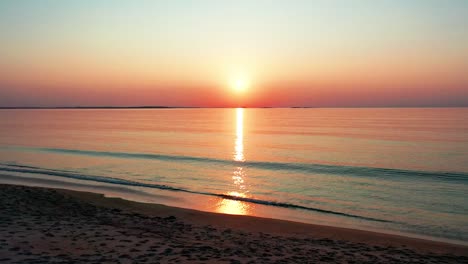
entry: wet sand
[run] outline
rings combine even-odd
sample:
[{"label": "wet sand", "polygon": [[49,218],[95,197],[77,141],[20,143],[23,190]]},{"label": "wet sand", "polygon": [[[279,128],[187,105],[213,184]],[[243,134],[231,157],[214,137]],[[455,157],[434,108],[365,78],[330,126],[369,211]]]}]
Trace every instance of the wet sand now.
[{"label": "wet sand", "polygon": [[298,223],[279,220],[245,216],[225,215],[171,207],[162,205],[138,203],[115,198],[107,198],[99,194],[54,189],[6,185],[0,185],[0,263],[468,263],[468,247],[464,246],[432,241],[351,229]]}]

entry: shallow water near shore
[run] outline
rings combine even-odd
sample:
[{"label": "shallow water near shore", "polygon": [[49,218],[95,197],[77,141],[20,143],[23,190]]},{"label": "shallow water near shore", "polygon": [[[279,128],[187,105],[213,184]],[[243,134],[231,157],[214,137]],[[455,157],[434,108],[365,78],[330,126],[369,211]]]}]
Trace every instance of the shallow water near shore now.
[{"label": "shallow water near shore", "polygon": [[[254,215],[298,221],[404,233],[464,241],[468,241],[468,138],[468,108],[353,109],[160,109],[0,110],[0,174],[9,179],[44,185],[51,184],[68,186],[81,184],[87,188],[94,186],[108,195],[151,202],[161,201],[166,204],[221,213]],[[109,189],[110,185],[121,189]]]}]

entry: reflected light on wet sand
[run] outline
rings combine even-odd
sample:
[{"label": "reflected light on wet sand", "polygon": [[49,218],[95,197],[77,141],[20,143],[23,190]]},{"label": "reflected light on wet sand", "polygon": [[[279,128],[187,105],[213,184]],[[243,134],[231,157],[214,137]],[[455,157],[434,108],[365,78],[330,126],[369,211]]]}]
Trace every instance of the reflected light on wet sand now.
[{"label": "reflected light on wet sand", "polygon": [[[248,213],[250,208],[250,205],[244,202],[240,201],[233,200],[227,199],[221,199],[218,204],[217,209],[218,212],[221,213],[229,214],[244,215]],[[238,192],[234,191],[230,191],[225,194],[238,197],[246,197],[245,194]]]},{"label": "reflected light on wet sand", "polygon": [[[244,150],[243,138],[244,122],[244,108],[236,108],[236,135],[235,139],[233,160],[241,162],[245,161]],[[233,200],[227,199],[220,199],[217,205],[217,211],[221,213],[232,214],[248,214],[252,209],[250,204],[240,201]],[[248,197],[245,182],[246,173],[243,167],[239,164],[233,172],[232,179],[233,183],[237,190],[231,191],[224,193],[231,196],[240,197]]]}]

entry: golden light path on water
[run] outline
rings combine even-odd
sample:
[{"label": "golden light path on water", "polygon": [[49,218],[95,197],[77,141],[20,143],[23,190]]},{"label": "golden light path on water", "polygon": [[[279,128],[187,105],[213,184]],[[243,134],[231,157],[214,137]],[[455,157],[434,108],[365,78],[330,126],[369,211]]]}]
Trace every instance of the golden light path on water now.
[{"label": "golden light path on water", "polygon": [[243,115],[244,109],[242,108],[237,108],[236,111],[236,134],[235,145],[234,160],[242,162],[245,161],[244,156],[243,134]]},{"label": "golden light path on water", "polygon": [[[236,108],[236,134],[234,146],[233,160],[239,162],[239,164],[233,172],[232,178],[235,189],[226,193],[227,195],[239,197],[247,197],[248,191],[245,184],[246,173],[244,169],[240,164],[245,161],[244,150],[244,139],[243,135],[244,129],[244,108]],[[217,206],[217,211],[221,213],[232,214],[248,214],[251,208],[251,205],[245,202],[227,199],[221,199]]]}]

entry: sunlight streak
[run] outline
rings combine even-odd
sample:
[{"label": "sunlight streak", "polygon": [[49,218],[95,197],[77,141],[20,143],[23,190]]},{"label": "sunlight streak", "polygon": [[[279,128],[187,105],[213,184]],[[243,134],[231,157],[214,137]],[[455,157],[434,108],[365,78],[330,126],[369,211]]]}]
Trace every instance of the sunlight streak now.
[{"label": "sunlight streak", "polygon": [[242,108],[237,108],[236,111],[236,132],[235,147],[234,160],[237,161],[245,161],[244,153],[243,134],[243,115],[244,109]]},{"label": "sunlight streak", "polygon": [[[244,145],[243,141],[244,137],[243,133],[244,127],[244,108],[236,108],[236,132],[234,144],[234,152],[233,159],[234,161],[243,162],[245,161],[244,150]],[[220,199],[217,205],[217,211],[221,213],[232,214],[248,214],[251,209],[251,204],[241,201],[232,200],[228,199]],[[242,197],[244,198],[247,197],[248,191],[246,187],[245,182],[246,172],[242,166],[237,166],[232,175],[233,184],[236,190],[227,192],[226,194],[231,196]]]}]

